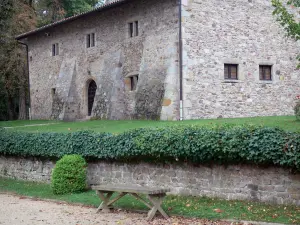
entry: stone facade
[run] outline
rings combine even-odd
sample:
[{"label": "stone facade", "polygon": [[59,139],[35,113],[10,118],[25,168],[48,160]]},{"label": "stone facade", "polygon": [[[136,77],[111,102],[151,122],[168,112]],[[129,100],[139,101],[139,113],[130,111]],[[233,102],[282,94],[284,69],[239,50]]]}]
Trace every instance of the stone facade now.
[{"label": "stone facade", "polygon": [[[119,7],[109,8],[66,23],[52,27],[46,30],[27,37],[27,42],[29,46],[30,68],[31,114],[33,119],[58,119],[71,120],[87,118],[88,113],[88,86],[91,79],[96,82],[97,88],[91,116],[103,119],[130,119],[134,118],[151,119],[176,119],[178,112],[178,59],[178,8],[175,0],[133,0]],[[131,91],[128,87],[128,76],[139,74],[137,90]],[[138,21],[138,36],[129,37],[129,23]],[[95,33],[95,47],[87,48],[87,34]],[[59,52],[57,56],[52,56],[52,45],[57,43],[59,47]],[[164,99],[171,99],[170,104],[164,104]]]},{"label": "stone facade", "polygon": [[[224,1],[214,0],[182,0],[183,58],[183,103],[185,119],[232,117],[245,117],[279,115],[292,115],[295,102],[295,96],[300,93],[300,74],[296,67],[298,63],[296,57],[299,52],[299,44],[289,38],[285,37],[285,33],[272,14],[273,8],[270,1],[262,0],[228,0]],[[224,63],[233,64],[238,64],[238,80],[229,81],[224,79]],[[272,65],[272,81],[259,81],[259,65]]]},{"label": "stone facade", "polygon": [[[291,174],[287,169],[270,167],[264,168],[253,166],[240,165],[224,167],[225,166],[214,165],[209,167],[200,165],[196,166],[187,165],[153,164],[142,163],[136,164],[101,162],[89,163],[88,168],[88,184],[104,184],[108,183],[121,184],[136,184],[157,187],[157,186],[170,188],[172,194],[218,197],[226,199],[234,199],[260,201],[281,204],[293,204],[300,205],[300,174]],[[23,159],[12,157],[0,157],[0,176],[9,177],[27,180],[49,182],[51,176],[51,172],[55,162],[32,159]]]},{"label": "stone facade", "polygon": [[[97,83],[97,89],[91,116],[103,119],[149,119],[178,120],[180,115],[179,78],[180,64],[179,47],[179,6],[177,0],[126,0],[120,5],[93,12],[82,17],[59,24],[27,36],[30,57],[31,111],[33,119],[63,119],[67,120],[84,119],[88,114],[88,85],[92,79]],[[183,58],[182,62],[183,82],[183,119],[285,115],[292,115],[296,95],[300,94],[300,73],[296,69],[299,44],[285,36],[285,32],[272,14],[273,9],[270,1],[262,0],[230,0],[226,1],[212,0],[182,0],[182,36]],[[238,64],[238,80],[224,80],[224,64]],[[272,65],[272,81],[259,80],[259,65]],[[139,22],[139,36],[129,38],[129,23]],[[86,36],[95,32],[96,43],[94,48],[86,48]],[[137,89],[130,92],[130,76],[139,74]],[[59,43],[59,55],[53,57],[51,48],[54,43]]]}]

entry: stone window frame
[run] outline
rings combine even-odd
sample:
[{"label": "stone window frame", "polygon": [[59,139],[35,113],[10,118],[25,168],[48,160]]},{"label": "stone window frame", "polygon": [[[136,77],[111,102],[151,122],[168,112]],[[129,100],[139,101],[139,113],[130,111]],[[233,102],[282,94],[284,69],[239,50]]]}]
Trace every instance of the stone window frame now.
[{"label": "stone window frame", "polygon": [[[273,76],[272,69],[273,66],[271,65],[259,65],[259,79],[265,81],[272,81]],[[265,71],[266,71],[266,69],[270,70],[270,79],[267,79]],[[262,69],[262,73],[261,75],[261,71]]]},{"label": "stone window frame", "polygon": [[55,44],[54,42],[51,46],[51,55],[54,57],[59,55],[60,51],[60,46],[59,48],[60,45],[57,41]]},{"label": "stone window frame", "polygon": [[[222,59],[222,64],[220,65],[222,69],[219,70],[221,71],[219,76],[220,80],[224,83],[238,83],[243,82],[245,78],[244,71],[243,62],[242,64],[241,60],[233,58],[227,58],[223,60]],[[225,79],[224,69],[225,65],[226,64],[237,65],[237,79]]]},{"label": "stone window frame", "polygon": [[[91,29],[89,29],[84,32],[84,37],[83,44],[85,51],[91,51],[93,48],[94,50],[96,46],[97,48],[97,33],[95,28]],[[91,35],[89,34],[94,34],[95,38],[94,37],[95,41],[94,46],[90,47],[87,47],[87,41],[88,35]]]},{"label": "stone window frame", "polygon": [[[275,82],[276,77],[275,76],[274,77],[277,66],[273,61],[258,61],[257,64],[257,70],[255,74],[255,78],[258,83],[267,84],[271,84]],[[271,66],[271,80],[261,80],[260,77],[260,71],[259,73],[260,66]]]},{"label": "stone window frame", "polygon": [[[239,76],[238,78],[239,65],[237,64],[224,64],[224,79],[227,80],[238,80]],[[236,77],[232,77],[233,73],[231,73],[232,69],[233,69],[237,70],[235,71],[236,73]],[[226,77],[226,70],[228,70],[227,73],[228,71],[227,78]]]},{"label": "stone window frame", "polygon": [[[126,76],[124,81],[125,85],[125,90],[129,92],[136,92],[138,88],[139,80],[139,73],[138,71],[130,73]],[[136,82],[135,88],[134,89],[133,82]]]},{"label": "stone window frame", "polygon": [[95,32],[91,32],[91,33],[86,34],[85,39],[86,47],[87,49],[96,47],[96,34]]},{"label": "stone window frame", "polygon": [[[126,21],[126,29],[127,37],[128,39],[132,39],[140,36],[141,34],[141,18],[139,17],[135,17],[131,18],[132,19]],[[133,31],[133,36],[131,36],[131,33],[130,24],[133,24],[133,28],[132,33]],[[136,25],[137,22],[137,27]]]}]

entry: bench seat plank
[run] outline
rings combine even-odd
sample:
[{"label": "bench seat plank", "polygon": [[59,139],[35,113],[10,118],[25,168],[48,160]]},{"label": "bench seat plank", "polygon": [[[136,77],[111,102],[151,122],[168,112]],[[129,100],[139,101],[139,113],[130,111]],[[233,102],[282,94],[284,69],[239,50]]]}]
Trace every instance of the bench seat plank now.
[{"label": "bench seat plank", "polygon": [[163,194],[167,192],[170,192],[170,189],[166,188],[153,188],[145,187],[134,185],[121,185],[117,184],[115,185],[98,185],[92,186],[92,189],[98,191],[111,191],[116,192],[133,193],[150,195],[157,194]]}]

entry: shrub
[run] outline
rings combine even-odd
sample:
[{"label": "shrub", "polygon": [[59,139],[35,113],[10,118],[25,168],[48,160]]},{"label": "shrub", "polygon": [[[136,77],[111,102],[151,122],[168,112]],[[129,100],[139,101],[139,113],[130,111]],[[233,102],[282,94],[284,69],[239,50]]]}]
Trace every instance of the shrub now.
[{"label": "shrub", "polygon": [[188,162],[198,164],[216,163],[225,164],[251,163],[261,165],[276,165],[288,167],[300,171],[300,133],[287,132],[281,129],[265,127],[246,127],[232,126],[210,128],[206,127],[190,126],[173,126],[175,127],[153,128],[148,128],[132,130],[116,135],[105,133],[97,133],[90,131],[82,131],[71,133],[33,133],[0,131],[0,155],[13,155],[27,157],[37,157],[58,159],[65,155],[74,154],[80,155],[88,160],[106,160],[131,162],[146,161],[155,163],[158,162]]},{"label": "shrub", "polygon": [[58,160],[52,172],[51,185],[54,194],[59,194],[74,193],[84,191],[86,187],[86,169],[87,165],[84,159],[79,155],[67,155]]},{"label": "shrub", "polygon": [[295,115],[297,120],[300,120],[300,100],[298,100],[295,107],[294,108]]}]

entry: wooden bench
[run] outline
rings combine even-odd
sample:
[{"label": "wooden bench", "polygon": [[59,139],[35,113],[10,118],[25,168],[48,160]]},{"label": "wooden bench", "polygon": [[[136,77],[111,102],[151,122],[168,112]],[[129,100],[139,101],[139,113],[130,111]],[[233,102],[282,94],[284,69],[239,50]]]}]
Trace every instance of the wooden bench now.
[{"label": "wooden bench", "polygon": [[[96,191],[97,194],[102,201],[96,212],[102,211],[103,212],[109,212],[112,205],[114,203],[126,195],[129,194],[136,198],[138,200],[146,205],[150,210],[148,214],[147,220],[152,220],[158,210],[167,220],[169,217],[161,207],[163,200],[166,195],[165,193],[170,191],[170,189],[164,189],[144,187],[140,186],[128,185],[121,185],[115,184],[113,185],[95,185],[91,188]],[[145,200],[138,194],[146,195],[150,203],[150,204]],[[119,193],[114,199],[110,200],[114,192],[118,192]]]}]

